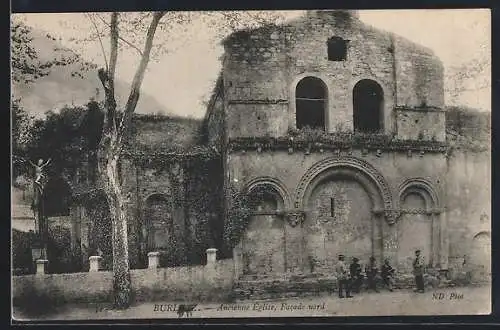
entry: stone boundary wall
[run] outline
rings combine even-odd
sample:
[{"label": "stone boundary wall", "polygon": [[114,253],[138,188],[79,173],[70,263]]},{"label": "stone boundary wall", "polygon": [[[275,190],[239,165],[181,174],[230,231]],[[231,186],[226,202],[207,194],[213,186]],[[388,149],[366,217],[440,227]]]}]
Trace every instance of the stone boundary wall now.
[{"label": "stone boundary wall", "polygon": [[[156,301],[164,299],[170,301],[187,301],[191,300],[198,301],[215,299],[216,300],[224,299],[230,294],[234,278],[234,264],[232,259],[227,259],[203,266],[191,266],[170,268],[136,269],[131,270],[131,278],[135,301]],[[82,302],[92,303],[112,301],[112,290],[113,274],[109,271],[93,271],[84,273],[58,274],[38,274],[12,277],[12,290],[13,304],[21,306],[27,301],[39,299],[41,304],[45,301],[58,304]]]}]

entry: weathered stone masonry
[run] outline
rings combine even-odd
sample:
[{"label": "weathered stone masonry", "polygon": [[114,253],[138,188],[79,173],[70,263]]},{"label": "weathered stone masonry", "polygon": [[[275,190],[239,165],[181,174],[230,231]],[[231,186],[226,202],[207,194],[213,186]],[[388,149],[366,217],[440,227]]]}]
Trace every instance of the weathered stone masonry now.
[{"label": "weathered stone masonry", "polygon": [[[220,258],[235,256],[236,267],[244,276],[281,276],[285,274],[331,274],[338,252],[366,261],[371,255],[380,260],[389,257],[401,273],[409,272],[414,249],[422,249],[431,269],[447,271],[461,268],[465,259],[482,267],[489,262],[473,260],[483,258],[490,231],[489,152],[451,151],[446,136],[443,97],[443,65],[430,51],[398,36],[367,27],[353,15],[340,11],[313,12],[301,18],[283,25],[236,32],[226,39],[223,67],[212,95],[204,121],[138,115],[134,117],[134,129],[121,166],[121,178],[127,198],[129,225],[129,253],[132,268],[146,268],[148,251],[161,251],[160,267],[190,264],[205,264],[206,248],[218,248]],[[102,250],[105,270],[111,265],[110,223],[104,214],[82,196],[71,210],[71,244],[88,270],[88,256]],[[251,217],[238,219],[244,227],[239,241],[232,247],[225,242],[233,200],[228,192],[233,189],[253,199]],[[339,36],[347,47],[345,60],[329,61],[328,39]],[[315,128],[296,129],[301,113],[320,111]],[[297,91],[305,81],[315,82],[321,93],[314,89],[311,97],[297,97]],[[365,93],[374,104],[358,103],[356,93],[358,87]],[[377,112],[368,114],[373,122],[355,117],[365,115],[363,106]],[[84,189],[74,194],[83,196],[93,189]],[[377,131],[362,131],[372,125]]]},{"label": "weathered stone masonry", "polygon": [[[254,30],[237,32],[226,38],[223,68],[207,116],[210,140],[226,142],[223,155],[226,190],[231,186],[251,195],[254,185],[266,186],[269,192],[258,206],[238,247],[246,259],[245,272],[249,274],[331,272],[338,252],[365,259],[374,254],[379,260],[388,256],[400,270],[409,272],[414,249],[422,249],[431,269],[446,270],[459,259],[455,229],[465,222],[477,223],[483,213],[489,214],[489,206],[484,202],[472,213],[456,215],[455,207],[463,197],[457,196],[454,184],[472,184],[471,180],[454,169],[457,165],[449,153],[446,139],[442,63],[431,51],[395,35],[376,30],[362,23],[356,16],[344,11],[311,11],[304,17],[280,26],[267,26]],[[295,135],[298,120],[296,91],[299,83],[310,77],[320,79],[325,89],[324,98],[312,100],[324,102],[324,133],[306,136]],[[353,91],[359,82],[367,79],[375,82],[382,91],[380,131],[375,134],[362,134],[358,139],[355,133]],[[340,37],[347,41],[347,55],[344,61],[328,61],[327,40],[332,37]],[[487,196],[489,190],[484,186],[480,196]],[[476,179],[488,185],[487,176]]]}]

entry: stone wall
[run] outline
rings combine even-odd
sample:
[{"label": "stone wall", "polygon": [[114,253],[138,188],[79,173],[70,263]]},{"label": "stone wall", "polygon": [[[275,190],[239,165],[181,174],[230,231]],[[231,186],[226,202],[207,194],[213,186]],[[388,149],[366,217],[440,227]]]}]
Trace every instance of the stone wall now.
[{"label": "stone wall", "polygon": [[450,245],[450,256],[452,265],[460,265],[464,260],[464,255],[467,263],[481,263],[481,260],[470,259],[474,253],[474,237],[479,234],[484,233],[491,235],[491,174],[490,155],[486,152],[481,153],[465,152],[456,152],[448,159],[447,187],[448,225]]},{"label": "stone wall", "polygon": [[205,138],[209,145],[213,145],[217,147],[218,150],[223,150],[226,143],[226,134],[224,104],[224,86],[221,74],[218,78],[215,85],[212,96],[209,102],[206,115],[204,121]]},{"label": "stone wall", "polygon": [[[267,26],[254,30],[236,32],[225,41],[226,52],[223,65],[223,73],[228,132],[229,137],[242,136],[283,136],[289,128],[295,128],[295,86],[303,77],[312,76],[322,79],[327,87],[327,130],[331,132],[341,130],[353,130],[353,99],[352,90],[360,79],[373,79],[383,88],[384,104],[383,116],[385,133],[395,133],[397,128],[393,111],[395,107],[435,109],[443,107],[443,66],[431,52],[400,37],[371,28],[355,18],[342,17],[331,13],[325,13],[320,15],[310,15],[282,26]],[[327,41],[332,35],[348,39],[348,52],[346,61],[328,61],[327,56]],[[424,122],[417,124],[417,131],[426,126]],[[440,137],[441,132],[431,132]],[[445,120],[438,115],[439,122]]]},{"label": "stone wall", "polygon": [[[249,150],[245,152],[233,152],[229,159],[229,179],[232,185],[244,190],[253,182],[274,182],[281,187],[280,193],[284,193],[284,213],[300,209],[306,212],[305,225],[293,227],[287,224],[285,230],[286,253],[295,256],[298,260],[285,256],[289,267],[293,268],[295,263],[303,264],[302,271],[309,271],[308,259],[312,258],[318,271],[331,269],[333,260],[336,254],[340,253],[365,259],[373,253],[379,258],[390,257],[397,266],[405,267],[407,259],[412,257],[413,248],[423,248],[433,265],[446,267],[447,249],[444,241],[440,242],[439,229],[443,220],[441,215],[427,214],[427,209],[438,208],[446,204],[446,190],[447,164],[445,155],[441,153],[426,153],[422,156],[403,152],[383,152],[378,155],[373,151],[366,154],[361,150],[352,150],[351,156],[343,151],[338,155],[330,151],[306,153],[302,151],[288,152],[280,150],[260,152]],[[418,180],[422,179],[430,185],[432,190],[440,199],[441,205],[427,205],[419,209],[428,224],[428,236],[426,240],[417,240],[406,249],[409,255],[398,253],[400,243],[410,244],[398,241],[398,224],[388,224],[385,218],[373,217],[371,211],[382,206],[379,202],[374,202],[381,193],[363,187],[359,189],[356,182],[342,174],[332,181],[325,179],[326,189],[346,190],[338,196],[336,212],[345,213],[346,220],[342,214],[336,214],[332,221],[335,228],[328,231],[327,221],[316,224],[308,224],[314,216],[321,208],[301,200],[300,192],[308,189],[303,180],[310,169],[329,159],[342,161],[342,157],[355,162],[369,163],[386,181],[389,196],[395,209],[400,206],[400,195],[411,179]],[[328,251],[323,255],[316,255],[305,252],[311,250],[316,251]],[[322,192],[317,188],[311,192],[314,201],[314,196]],[[325,220],[329,218],[329,210],[325,210]],[[346,203],[341,203],[342,196],[346,198]],[[339,244],[345,238],[349,243]],[[396,221],[406,221],[403,216]],[[366,204],[367,211],[362,211]],[[365,222],[361,220],[368,216]]]},{"label": "stone wall", "polygon": [[397,88],[396,93],[396,105],[412,108],[443,108],[444,104],[444,67],[431,50],[398,36],[393,36],[393,42],[396,83]]},{"label": "stone wall", "polygon": [[[131,270],[131,278],[135,301],[158,301],[162,300],[175,301],[195,301],[215,299],[219,300],[227,298],[230,292],[234,277],[234,266],[232,260],[217,261],[213,271],[203,266],[149,269],[141,269]],[[66,303],[79,302],[94,303],[111,301],[113,275],[108,271],[66,274],[34,275],[14,276],[12,288],[13,304],[17,306],[23,306],[27,299],[49,299],[44,303]]]},{"label": "stone wall", "polygon": [[164,238],[168,240],[169,251],[164,251],[166,265],[201,264],[204,260],[204,251],[209,247],[218,246],[217,233],[221,217],[222,189],[222,166],[219,158],[212,159],[200,155],[192,154],[192,150],[198,148],[203,140],[202,122],[196,120],[177,118],[177,119],[146,117],[136,119],[136,129],[130,144],[140,152],[140,146],[146,146],[151,154],[145,153],[143,157],[130,156],[122,161],[121,168],[124,191],[128,194],[129,238],[129,254],[132,268],[141,268],[145,263],[145,256],[150,249],[147,242],[149,217],[150,199],[160,195],[166,202],[163,219],[166,227],[171,220],[172,229]]},{"label": "stone wall", "polygon": [[141,145],[155,146],[159,148],[179,148],[190,146],[199,143],[199,136],[202,122],[199,120],[181,117],[175,117],[148,115],[135,115],[133,121],[133,126],[130,144]]},{"label": "stone wall", "polygon": [[443,142],[446,141],[445,116],[445,112],[441,111],[431,111],[407,109],[401,109],[396,111],[397,125],[397,137],[402,140],[416,140],[439,141]]}]

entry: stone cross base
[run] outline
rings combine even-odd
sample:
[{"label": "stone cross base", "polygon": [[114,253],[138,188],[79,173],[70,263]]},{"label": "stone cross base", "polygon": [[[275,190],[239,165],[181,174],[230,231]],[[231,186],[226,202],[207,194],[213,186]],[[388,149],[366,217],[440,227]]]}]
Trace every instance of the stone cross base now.
[{"label": "stone cross base", "polygon": [[216,257],[217,249],[213,248],[210,248],[206,250],[207,256],[207,266],[214,266],[216,262]]},{"label": "stone cross base", "polygon": [[100,266],[100,262],[102,259],[102,257],[100,256],[91,256],[90,255],[89,260],[90,265],[89,272],[95,272],[99,271]]}]

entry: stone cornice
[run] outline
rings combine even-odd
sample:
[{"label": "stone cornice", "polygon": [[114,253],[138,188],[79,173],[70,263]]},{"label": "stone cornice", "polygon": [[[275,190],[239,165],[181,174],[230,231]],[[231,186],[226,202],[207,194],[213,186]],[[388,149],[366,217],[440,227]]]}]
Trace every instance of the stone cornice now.
[{"label": "stone cornice", "polygon": [[325,138],[320,137],[312,139],[303,139],[291,137],[245,137],[233,138],[229,140],[229,146],[228,150],[231,152],[259,151],[273,151],[286,150],[290,153],[297,152],[302,152],[309,153],[314,152],[335,151],[355,149],[361,149],[365,153],[371,150],[376,151],[378,155],[383,151],[410,151],[440,153],[444,153],[448,151],[449,147],[447,143],[434,141],[408,140],[385,139],[381,138],[357,137],[352,135],[340,136],[337,137],[333,135]]},{"label": "stone cornice", "polygon": [[249,99],[245,100],[241,99],[236,99],[234,100],[230,100],[229,99],[228,104],[288,104],[288,100],[284,99]]},{"label": "stone cornice", "polygon": [[393,108],[396,111],[405,111],[424,112],[446,112],[443,108],[427,106],[425,107],[420,107],[402,106],[397,106]]}]

